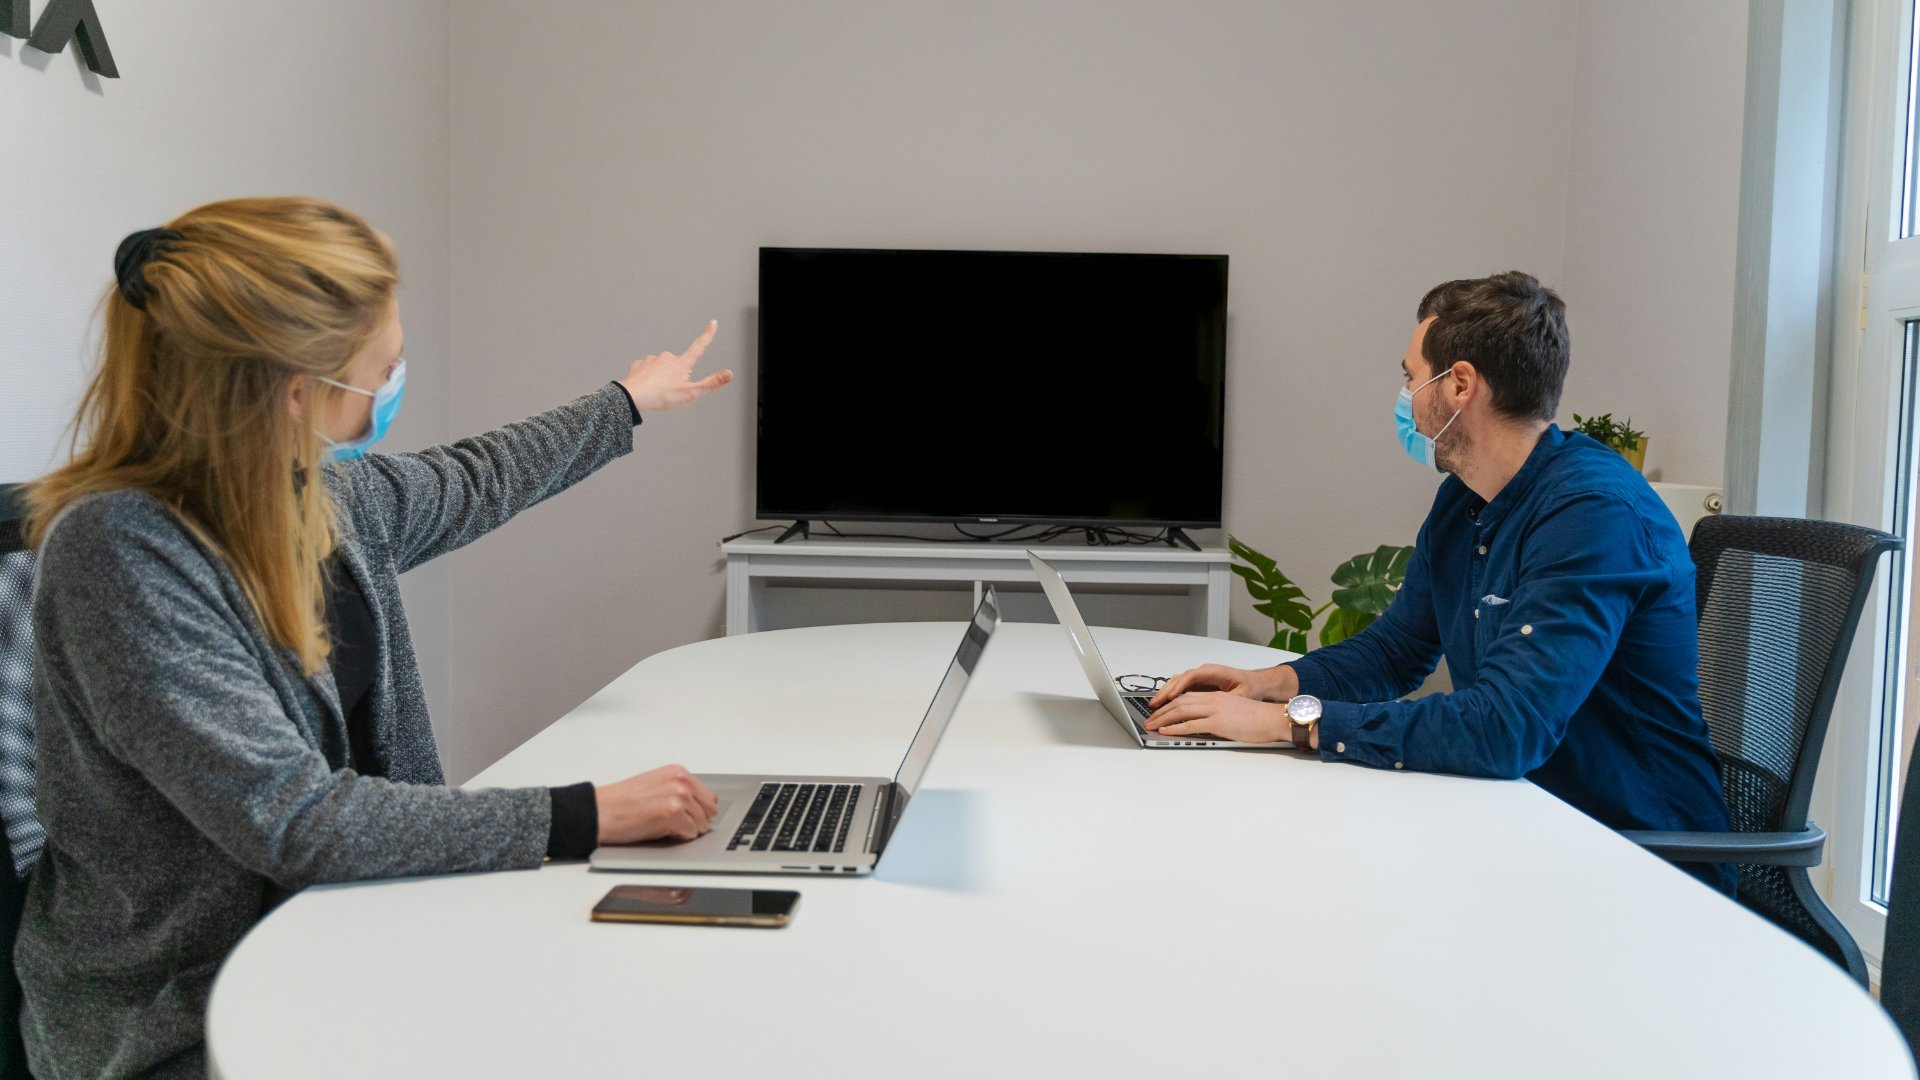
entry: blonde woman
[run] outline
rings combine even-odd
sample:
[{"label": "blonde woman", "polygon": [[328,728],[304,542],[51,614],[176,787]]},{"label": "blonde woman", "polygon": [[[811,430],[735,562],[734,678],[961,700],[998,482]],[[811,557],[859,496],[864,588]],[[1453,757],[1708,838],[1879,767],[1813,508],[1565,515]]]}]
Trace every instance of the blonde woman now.
[{"label": "blonde woman", "polygon": [[395,257],[388,240],[353,213],[314,199],[268,198],[211,203],[122,243],[104,313],[103,357],[81,407],[72,462],[31,486],[28,540],[40,552],[35,604],[38,803],[47,841],[31,878],[16,956],[26,1001],[22,1021],[32,1067],[39,1077],[196,1076],[204,1072],[202,1020],[214,972],[235,942],[274,905],[308,884],[388,877],[538,867],[546,857],[582,857],[597,843],[700,835],[717,809],[714,794],[676,765],[596,788],[463,790],[445,786],[401,604],[397,575],[467,543],[630,451],[641,412],[682,407],[731,381],[726,370],[694,382],[689,373],[717,329],[712,323],[684,353],[646,356],[621,379],[556,409],[475,438],[413,454],[364,454],[398,411],[405,379]]}]

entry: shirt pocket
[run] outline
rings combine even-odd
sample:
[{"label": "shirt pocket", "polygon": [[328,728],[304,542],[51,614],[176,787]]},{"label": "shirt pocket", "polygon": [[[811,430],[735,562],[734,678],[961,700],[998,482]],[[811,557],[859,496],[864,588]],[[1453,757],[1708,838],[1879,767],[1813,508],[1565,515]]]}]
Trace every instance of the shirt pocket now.
[{"label": "shirt pocket", "polygon": [[1476,600],[1473,617],[1475,650],[1476,658],[1484,657],[1493,642],[1502,631],[1513,605],[1507,593],[1499,590],[1489,590]]}]

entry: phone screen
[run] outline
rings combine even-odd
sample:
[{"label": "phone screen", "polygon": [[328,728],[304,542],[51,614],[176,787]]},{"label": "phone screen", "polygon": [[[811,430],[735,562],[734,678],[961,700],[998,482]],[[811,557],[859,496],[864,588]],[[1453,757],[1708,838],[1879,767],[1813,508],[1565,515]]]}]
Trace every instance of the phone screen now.
[{"label": "phone screen", "polygon": [[695,887],[623,885],[614,887],[594,909],[593,916],[597,920],[738,923],[777,925],[786,922],[799,898],[797,891]]}]

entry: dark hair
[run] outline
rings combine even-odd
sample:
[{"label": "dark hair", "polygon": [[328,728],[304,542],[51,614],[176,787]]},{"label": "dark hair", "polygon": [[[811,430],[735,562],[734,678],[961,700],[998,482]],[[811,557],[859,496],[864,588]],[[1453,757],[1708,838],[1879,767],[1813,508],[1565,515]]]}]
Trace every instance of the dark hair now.
[{"label": "dark hair", "polygon": [[1565,305],[1557,294],[1527,273],[1511,271],[1484,278],[1453,280],[1434,287],[1421,299],[1416,316],[1421,322],[1433,316],[1421,349],[1434,375],[1461,361],[1470,362],[1489,384],[1492,406],[1501,413],[1523,419],[1551,420],[1555,417],[1569,363],[1569,337],[1565,322]]}]

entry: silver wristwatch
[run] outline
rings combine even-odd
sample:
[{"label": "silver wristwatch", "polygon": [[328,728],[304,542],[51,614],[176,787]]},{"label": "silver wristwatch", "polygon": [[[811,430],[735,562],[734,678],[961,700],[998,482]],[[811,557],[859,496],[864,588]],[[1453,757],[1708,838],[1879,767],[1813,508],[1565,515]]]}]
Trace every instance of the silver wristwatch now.
[{"label": "silver wristwatch", "polygon": [[1322,715],[1323,709],[1321,700],[1314,695],[1295,695],[1286,705],[1286,712],[1291,722],[1291,738],[1297,749],[1312,750],[1312,733]]}]

